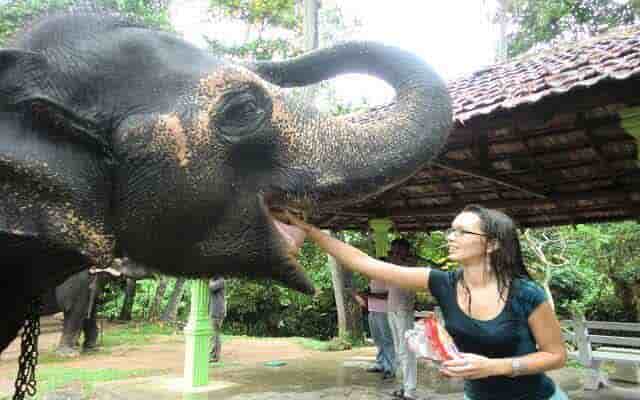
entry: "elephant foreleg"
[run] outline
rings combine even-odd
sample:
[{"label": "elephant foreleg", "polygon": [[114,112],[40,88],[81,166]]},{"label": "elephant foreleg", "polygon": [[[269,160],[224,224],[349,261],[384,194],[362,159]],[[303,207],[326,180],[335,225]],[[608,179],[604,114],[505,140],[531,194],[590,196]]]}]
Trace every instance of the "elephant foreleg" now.
[{"label": "elephant foreleg", "polygon": [[95,317],[91,318],[84,319],[83,328],[84,338],[83,347],[83,351],[90,351],[94,350],[97,346],[97,340],[99,331]]},{"label": "elephant foreleg", "polygon": [[82,329],[83,322],[85,318],[79,315],[65,311],[64,318],[63,331],[56,353],[63,356],[75,356],[79,355],[78,346],[78,341],[80,333]]}]

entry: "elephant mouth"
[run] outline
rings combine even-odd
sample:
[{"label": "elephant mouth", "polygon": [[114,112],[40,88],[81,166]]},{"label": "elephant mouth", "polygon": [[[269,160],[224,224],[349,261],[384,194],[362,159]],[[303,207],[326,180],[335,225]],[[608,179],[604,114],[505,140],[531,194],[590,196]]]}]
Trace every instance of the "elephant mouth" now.
[{"label": "elephant mouth", "polygon": [[306,236],[304,232],[300,229],[294,226],[286,224],[280,221],[276,218],[272,218],[277,231],[285,241],[287,245],[287,252],[289,255],[294,257],[298,255],[299,251],[303,244]]},{"label": "elephant mouth", "polygon": [[305,213],[300,208],[293,204],[288,205],[280,202],[276,204],[270,194],[259,195],[259,201],[265,215],[272,226],[273,230],[281,240],[287,255],[295,261],[304,242],[306,235],[303,230],[295,226],[287,224],[281,221],[279,217],[285,212],[289,212],[298,217],[303,218]]}]

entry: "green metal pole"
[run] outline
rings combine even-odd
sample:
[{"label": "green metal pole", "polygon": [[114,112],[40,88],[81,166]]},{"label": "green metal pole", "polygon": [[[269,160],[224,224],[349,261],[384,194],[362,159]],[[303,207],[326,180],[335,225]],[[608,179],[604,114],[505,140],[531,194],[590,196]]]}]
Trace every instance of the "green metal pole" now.
[{"label": "green metal pole", "polygon": [[369,224],[374,233],[375,249],[377,258],[386,257],[390,249],[390,243],[388,233],[392,225],[391,220],[387,219],[369,219]]},{"label": "green metal pole", "polygon": [[208,385],[208,361],[210,341],[213,332],[208,312],[210,297],[208,285],[208,280],[194,280],[191,284],[191,306],[188,322],[184,330],[185,336],[185,366],[184,370],[185,386],[190,388]]}]

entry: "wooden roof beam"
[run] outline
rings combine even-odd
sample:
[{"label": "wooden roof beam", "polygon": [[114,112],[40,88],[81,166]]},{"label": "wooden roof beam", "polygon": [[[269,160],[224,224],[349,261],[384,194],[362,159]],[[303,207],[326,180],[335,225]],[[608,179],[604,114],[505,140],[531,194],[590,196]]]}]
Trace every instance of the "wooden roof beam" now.
[{"label": "wooden roof beam", "polygon": [[[526,131],[519,128],[521,132],[519,136],[503,136],[494,138],[490,141],[492,145],[502,145],[520,142],[521,138],[532,139],[548,138],[550,137],[566,135],[579,130],[575,125],[570,127],[562,127],[543,130]],[[605,116],[589,119],[590,125],[593,129],[599,129],[607,127],[611,127],[611,134],[622,137],[625,136],[625,130],[620,127],[620,122],[621,118],[617,113]],[[461,135],[458,137],[450,137],[442,152],[461,150],[467,149],[473,145],[473,137],[467,137],[473,134],[466,131],[471,132],[487,128],[481,125],[473,128],[467,127],[464,128],[465,136]],[[501,128],[509,126],[518,126],[517,121],[524,117],[518,112],[510,120],[505,120],[505,124],[510,123],[510,125],[506,125]]]},{"label": "wooden roof beam", "polygon": [[[520,160],[527,159],[527,156],[534,156],[543,155],[548,157],[569,152],[574,152],[586,149],[595,148],[592,140],[588,139],[585,134],[585,139],[580,141],[573,141],[571,146],[567,146],[562,148],[557,148],[552,150],[548,149],[541,149],[537,150],[531,149],[528,145],[524,148],[528,150],[525,154],[521,153],[504,153],[494,154],[489,160],[489,162],[494,162]],[[621,135],[614,138],[607,138],[607,144],[625,144],[623,143],[635,144],[636,140],[632,137],[627,135]],[[437,161],[446,163],[448,152],[443,152],[437,159]],[[462,148],[455,151],[462,151],[467,148]]]},{"label": "wooden roof beam", "polygon": [[[490,208],[538,207],[548,205],[554,206],[558,203],[571,202],[585,200],[585,201],[596,200],[606,200],[618,202],[622,204],[628,200],[630,195],[634,192],[640,194],[637,188],[621,187],[620,190],[601,190],[573,193],[567,193],[551,195],[546,198],[528,199],[504,199],[484,201],[477,202],[483,205]],[[434,216],[453,213],[461,210],[468,202],[455,203],[444,206],[437,206],[421,208],[410,208],[387,210],[383,214],[390,217],[409,217]],[[375,214],[366,210],[340,209],[342,210],[328,211],[324,213],[335,215],[357,217],[364,217]],[[379,208],[374,211],[380,213]]]},{"label": "wooden roof beam", "polygon": [[[600,167],[603,172],[612,174],[612,179],[615,185],[620,185],[620,169],[613,164],[603,149],[604,144],[602,139],[596,137],[593,133],[593,127],[585,117],[583,113],[578,113],[577,125],[583,127],[585,135],[592,144],[592,146],[600,162]],[[632,196],[628,194],[628,201],[626,205],[631,214],[637,215],[640,208],[640,204],[634,200]]]},{"label": "wooden roof beam", "polygon": [[[559,164],[552,167],[545,168],[545,171],[549,173],[570,168],[580,168],[586,166],[592,166],[594,162],[587,162],[578,160],[576,161],[570,161],[563,164]],[[496,175],[497,179],[505,179],[504,175],[509,176],[527,175],[532,172],[528,170],[499,171]],[[547,184],[552,185],[578,182],[595,178],[576,177],[576,178],[562,180],[558,179],[551,180],[547,179]],[[469,178],[460,176],[458,179],[451,179],[453,183],[460,181],[463,182],[468,179],[474,179],[474,176],[469,175]],[[629,157],[622,157],[624,158],[612,159],[609,160],[613,162],[629,161]],[[594,177],[599,179],[602,178],[611,177],[611,174],[605,172],[602,176]],[[626,171],[620,175],[627,175]],[[428,182],[420,182],[420,184],[425,184]]]},{"label": "wooden roof beam", "polygon": [[[528,160],[530,168],[532,168],[536,177],[544,186],[546,192],[553,190],[550,186],[547,179],[550,171],[543,172],[545,167],[539,161],[536,157],[536,152],[532,150],[528,140],[524,134],[520,130],[516,124],[513,129],[516,136],[521,138],[523,146],[529,155],[529,159]],[[564,210],[570,218],[574,218],[573,217],[572,211],[566,208],[559,202],[554,202],[555,206],[560,209]]]},{"label": "wooden roof beam", "polygon": [[461,174],[468,175],[490,182],[498,184],[521,192],[537,198],[547,198],[546,194],[543,193],[536,189],[527,187],[521,183],[505,177],[501,177],[499,178],[485,171],[467,167],[466,165],[448,160],[446,164],[439,162],[432,162],[431,165],[432,165]]}]

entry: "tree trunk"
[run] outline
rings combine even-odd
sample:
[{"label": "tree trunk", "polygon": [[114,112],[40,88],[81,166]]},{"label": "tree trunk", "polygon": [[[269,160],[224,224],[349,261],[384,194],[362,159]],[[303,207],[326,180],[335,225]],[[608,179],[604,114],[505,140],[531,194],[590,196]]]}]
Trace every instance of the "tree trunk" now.
[{"label": "tree trunk", "polygon": [[552,276],[552,271],[551,269],[548,265],[544,267],[544,276],[542,284],[545,291],[548,297],[551,306],[555,311],[555,302],[550,289],[550,283]]},{"label": "tree trunk", "polygon": [[[348,300],[345,305],[346,339],[347,337],[350,343],[364,343],[364,333],[362,309],[358,303],[354,300],[352,296],[348,296]],[[351,282],[352,273],[350,271],[348,281]]]},{"label": "tree trunk", "polygon": [[[318,48],[319,44],[318,27],[318,14],[320,5],[318,0],[303,0],[304,13],[303,22],[303,27],[304,51],[310,51]],[[303,89],[303,101],[306,103],[313,103],[318,91],[318,85],[311,85]]]},{"label": "tree trunk", "polygon": [[329,256],[329,264],[331,271],[335,297],[338,321],[338,336],[349,341],[354,341],[358,342],[363,340],[362,313],[361,309],[355,300],[352,295],[353,288],[352,284],[353,280],[353,273],[342,268],[333,257]]},{"label": "tree trunk", "polygon": [[616,297],[620,299],[622,303],[625,313],[631,315],[635,314],[637,310],[634,297],[633,285],[629,284],[633,282],[628,282],[610,275],[613,283],[614,283],[614,290]]},{"label": "tree trunk", "polygon": [[498,25],[499,32],[498,33],[498,38],[496,46],[496,51],[495,62],[505,62],[508,58],[508,33],[507,35],[508,19],[506,14],[510,4],[510,0],[498,0],[498,8],[496,18],[496,22]]},{"label": "tree trunk", "polygon": [[636,281],[635,285],[632,285],[631,291],[633,295],[633,297],[635,304],[636,313],[635,320],[636,322],[640,322],[640,282]]},{"label": "tree trunk", "polygon": [[312,50],[318,48],[318,22],[319,0],[304,0],[304,17],[303,21],[304,47],[306,51]]},{"label": "tree trunk", "polygon": [[185,285],[186,280],[183,278],[178,278],[175,285],[168,303],[160,318],[161,320],[166,322],[175,321],[177,317],[177,313],[180,302],[183,296]]},{"label": "tree trunk", "polygon": [[160,276],[158,281],[158,285],[155,292],[154,300],[150,308],[148,320],[152,321],[157,320],[159,316],[161,306],[164,296],[166,289],[168,279],[164,276]]},{"label": "tree trunk", "polygon": [[132,309],[135,297],[136,291],[136,280],[127,277],[126,281],[125,296],[118,320],[129,321],[131,320]]},{"label": "tree trunk", "polygon": [[337,317],[338,321],[337,325],[338,329],[338,336],[341,337],[345,336],[347,331],[345,304],[344,275],[342,268],[338,265],[336,260],[332,256],[328,256],[330,269],[331,269],[332,280],[336,305]]}]

